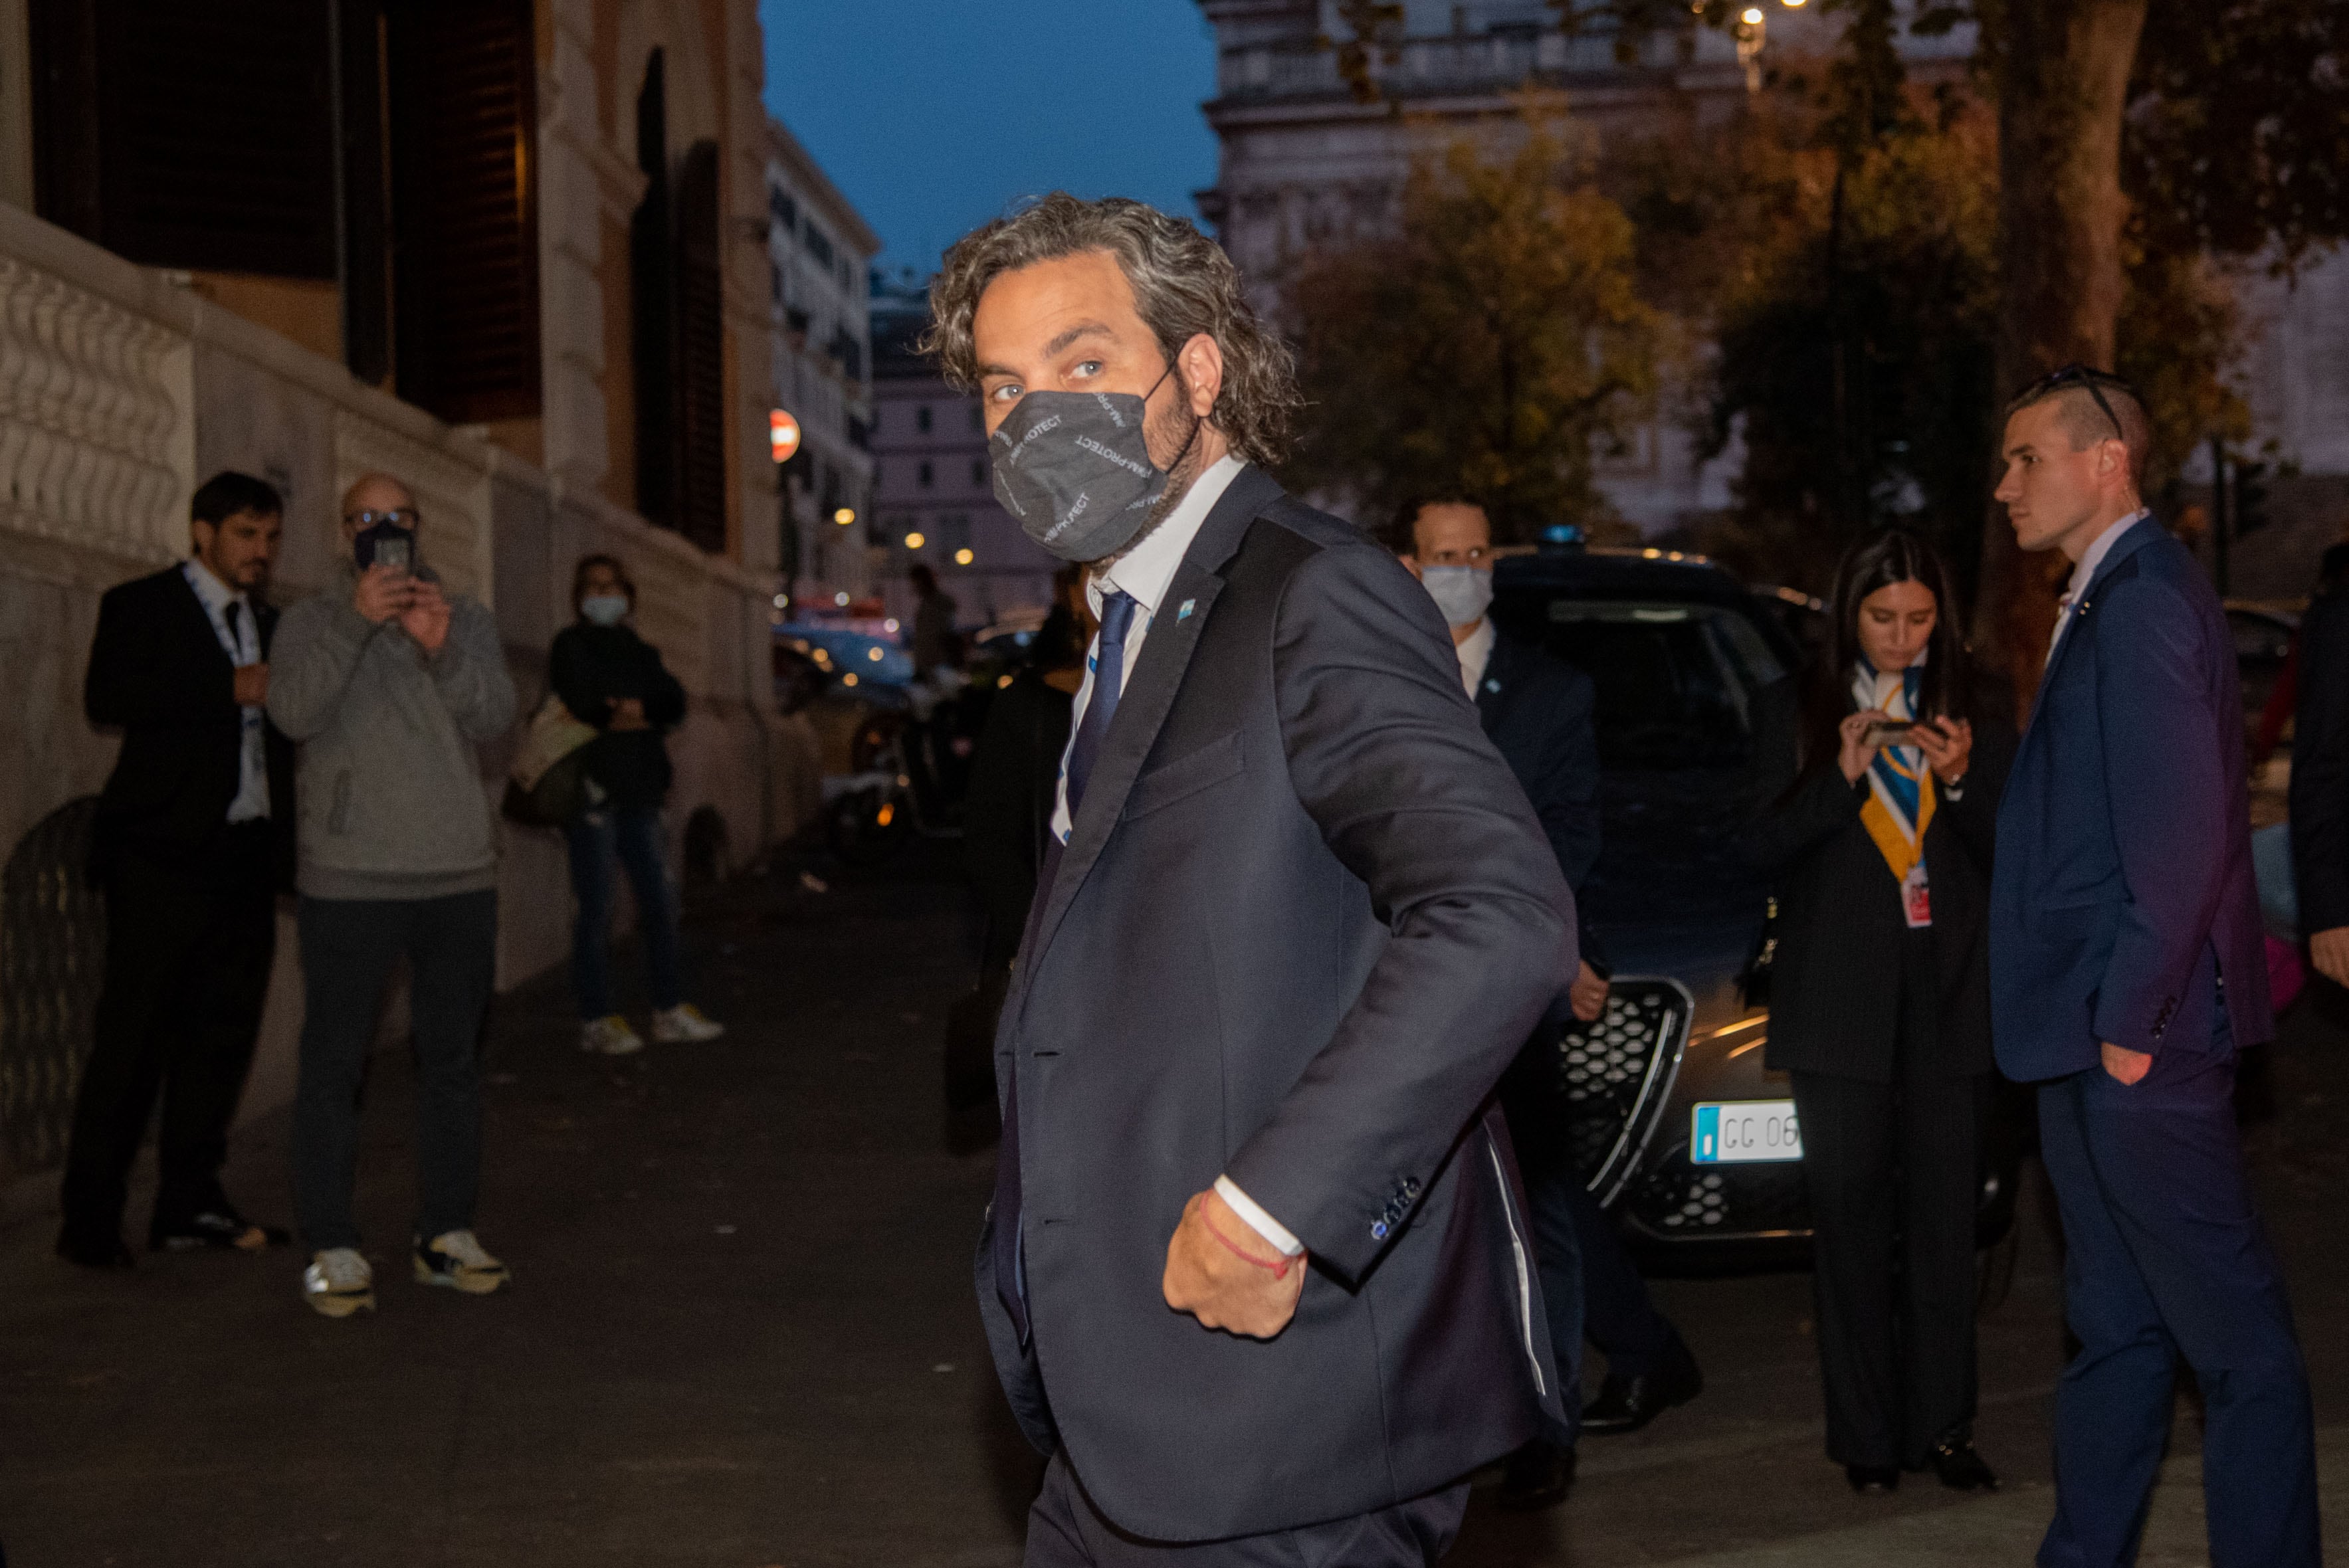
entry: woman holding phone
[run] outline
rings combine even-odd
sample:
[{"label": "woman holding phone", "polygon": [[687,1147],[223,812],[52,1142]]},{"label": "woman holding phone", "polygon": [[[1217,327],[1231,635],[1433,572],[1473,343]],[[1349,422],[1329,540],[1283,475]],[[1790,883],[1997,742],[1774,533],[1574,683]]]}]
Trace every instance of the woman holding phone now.
[{"label": "woman holding phone", "polygon": [[1976,1398],[1973,1258],[1982,1132],[1992,1083],[1985,914],[1996,811],[2013,744],[1998,722],[1973,723],[1966,656],[1942,562],[1921,538],[1896,528],[1866,538],[1847,552],[1835,576],[1831,656],[1800,691],[1785,682],[1764,733],[1762,807],[1744,835],[1747,857],[1772,876],[1777,912],[1765,1066],[1791,1073],[1815,1230],[1815,1289],[1829,1453],[1861,1493],[1891,1491],[1904,1470],[1932,1469],[1945,1487],[1993,1489],[1997,1480],[1971,1446]]}]

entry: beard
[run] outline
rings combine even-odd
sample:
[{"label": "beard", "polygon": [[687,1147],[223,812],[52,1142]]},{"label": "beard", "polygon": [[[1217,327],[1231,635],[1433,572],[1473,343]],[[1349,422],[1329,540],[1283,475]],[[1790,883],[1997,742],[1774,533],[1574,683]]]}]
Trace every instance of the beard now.
[{"label": "beard", "polygon": [[1191,411],[1190,390],[1178,367],[1171,375],[1179,395],[1163,415],[1145,415],[1144,438],[1154,463],[1158,451],[1171,449],[1175,451],[1164,490],[1154,504],[1140,531],[1118,552],[1087,564],[1094,572],[1104,571],[1134,551],[1156,532],[1169,516],[1178,508],[1204,469],[1196,436],[1206,418]]}]

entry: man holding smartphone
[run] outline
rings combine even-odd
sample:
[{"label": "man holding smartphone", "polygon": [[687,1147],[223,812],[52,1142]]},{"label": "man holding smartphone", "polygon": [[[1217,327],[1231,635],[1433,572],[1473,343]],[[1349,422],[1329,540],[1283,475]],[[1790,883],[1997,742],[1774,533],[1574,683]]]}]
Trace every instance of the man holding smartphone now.
[{"label": "man holding smartphone", "polygon": [[337,583],[285,613],[268,696],[270,717],[300,746],[297,888],[305,1002],[292,1142],[297,1213],[312,1261],[304,1276],[304,1298],[321,1314],[339,1318],[376,1304],[353,1209],[360,1091],[385,984],[397,959],[407,958],[419,1078],[418,1160],[420,1204],[411,1264],[419,1281],[478,1295],[499,1289],[509,1276],[471,1232],[480,1164],[479,1040],[494,971],[496,837],[474,748],[509,727],[516,701],[492,614],[474,598],[445,589],[418,552],[419,507],[399,480],[376,473],[358,480],[343,500],[342,535],[350,552]]}]

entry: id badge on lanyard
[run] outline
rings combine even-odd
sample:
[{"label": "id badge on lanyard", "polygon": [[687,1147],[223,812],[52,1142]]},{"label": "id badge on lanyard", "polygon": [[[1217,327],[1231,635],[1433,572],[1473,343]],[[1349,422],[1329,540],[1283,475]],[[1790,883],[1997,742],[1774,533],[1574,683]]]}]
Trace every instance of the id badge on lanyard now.
[{"label": "id badge on lanyard", "polygon": [[1900,890],[1903,909],[1908,929],[1930,928],[1931,922],[1930,888],[1925,863],[1920,858],[1902,880]]}]

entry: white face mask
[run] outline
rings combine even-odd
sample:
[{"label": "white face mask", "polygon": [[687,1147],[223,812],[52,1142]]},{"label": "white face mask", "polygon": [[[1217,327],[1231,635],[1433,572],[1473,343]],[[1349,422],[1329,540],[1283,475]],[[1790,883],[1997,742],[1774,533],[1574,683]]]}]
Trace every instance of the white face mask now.
[{"label": "white face mask", "polygon": [[1493,598],[1492,572],[1475,567],[1439,565],[1421,569],[1421,581],[1451,627],[1472,625],[1483,617]]},{"label": "white face mask", "polygon": [[599,626],[608,627],[616,625],[626,616],[630,603],[625,594],[594,594],[584,597],[580,603],[580,612],[586,620]]}]

